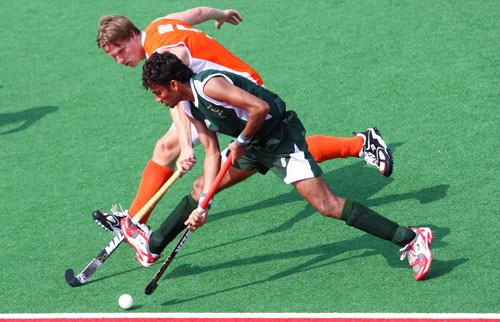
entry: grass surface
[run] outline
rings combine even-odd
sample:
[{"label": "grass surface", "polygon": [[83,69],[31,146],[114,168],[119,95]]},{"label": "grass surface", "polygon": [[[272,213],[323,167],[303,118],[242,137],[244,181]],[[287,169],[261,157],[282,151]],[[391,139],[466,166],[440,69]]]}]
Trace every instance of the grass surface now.
[{"label": "grass surface", "polygon": [[[217,196],[207,226],[190,236],[153,295],[145,297],[142,291],[158,267],[147,270],[139,267],[131,247],[123,244],[99,270],[88,285],[74,289],[65,284],[64,271],[70,267],[79,273],[112,237],[90,221],[93,209],[107,210],[115,202],[128,207],[135,194],[144,166],[151,156],[155,142],[171,124],[167,110],[155,102],[152,95],[141,89],[141,70],[121,67],[95,46],[96,24],[101,15],[113,13],[129,16],[141,29],[158,16],[200,5],[198,1],[82,2],[20,0],[3,4],[0,16],[2,55],[0,62],[0,194],[4,227],[0,240],[2,245],[0,313],[87,312],[120,312],[117,301],[122,292],[133,294],[138,312],[500,312],[498,240],[500,199],[498,149],[500,55],[500,3],[496,1],[215,1],[208,6],[239,9],[245,21],[239,26],[225,26],[217,32],[211,22],[199,26],[260,72],[268,89],[276,92],[298,113],[309,133],[343,136],[377,125],[395,154],[394,176],[386,179],[359,159],[342,159],[322,163],[326,179],[338,195],[358,200],[402,225],[429,226],[435,230],[433,265],[426,281],[414,282],[408,263],[399,261],[398,247],[318,215],[293,189],[271,175],[257,176]],[[149,223],[154,229],[186,193],[201,170],[200,165],[177,182],[158,206]],[[202,160],[203,150],[196,148],[197,157]]]}]

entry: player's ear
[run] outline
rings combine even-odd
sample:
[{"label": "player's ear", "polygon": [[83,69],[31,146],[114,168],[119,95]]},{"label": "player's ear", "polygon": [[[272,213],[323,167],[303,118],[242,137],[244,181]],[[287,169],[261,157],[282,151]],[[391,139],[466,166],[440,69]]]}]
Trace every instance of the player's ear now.
[{"label": "player's ear", "polygon": [[169,83],[170,90],[171,89],[177,91],[178,91],[179,87],[179,82],[176,80],[171,80]]}]

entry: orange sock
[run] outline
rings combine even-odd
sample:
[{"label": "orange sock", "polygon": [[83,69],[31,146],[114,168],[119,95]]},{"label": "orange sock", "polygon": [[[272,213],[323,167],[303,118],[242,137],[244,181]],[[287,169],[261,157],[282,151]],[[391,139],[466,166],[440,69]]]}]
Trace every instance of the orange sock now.
[{"label": "orange sock", "polygon": [[337,158],[358,157],[364,143],[364,141],[362,137],[343,138],[319,135],[313,135],[315,136],[306,137],[306,141],[308,145],[309,150],[317,163]]},{"label": "orange sock", "polygon": [[[151,159],[146,166],[143,172],[141,182],[136,196],[129,210],[130,217],[134,217],[142,208],[155,194],[172,175],[175,172],[156,163]],[[154,207],[142,218],[141,223],[146,223]]]}]

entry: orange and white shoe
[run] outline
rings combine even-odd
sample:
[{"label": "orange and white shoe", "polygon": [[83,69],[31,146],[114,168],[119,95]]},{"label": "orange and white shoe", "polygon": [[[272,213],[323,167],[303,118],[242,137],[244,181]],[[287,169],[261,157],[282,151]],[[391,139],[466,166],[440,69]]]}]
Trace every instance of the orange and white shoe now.
[{"label": "orange and white shoe", "polygon": [[162,255],[153,254],[149,249],[149,245],[150,237],[152,232],[147,226],[143,224],[135,225],[131,222],[128,216],[121,220],[121,230],[125,238],[130,245],[135,249],[136,253],[136,257],[140,264],[144,267],[151,267]]},{"label": "orange and white shoe", "polygon": [[433,233],[431,229],[426,227],[420,228],[416,228],[408,227],[411,229],[417,234],[413,241],[401,249],[400,248],[401,255],[400,259],[404,260],[407,254],[410,265],[413,267],[414,277],[417,281],[422,279],[426,275],[429,270],[432,263],[432,258],[433,256],[430,247],[433,237]]}]

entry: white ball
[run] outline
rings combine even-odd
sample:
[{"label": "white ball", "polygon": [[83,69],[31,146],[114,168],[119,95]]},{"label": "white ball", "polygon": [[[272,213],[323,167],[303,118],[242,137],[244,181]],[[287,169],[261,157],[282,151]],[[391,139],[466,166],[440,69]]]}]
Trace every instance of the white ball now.
[{"label": "white ball", "polygon": [[118,301],[119,304],[121,308],[126,309],[128,309],[132,307],[133,303],[133,299],[131,295],[127,294],[122,294],[124,295],[121,295]]}]

